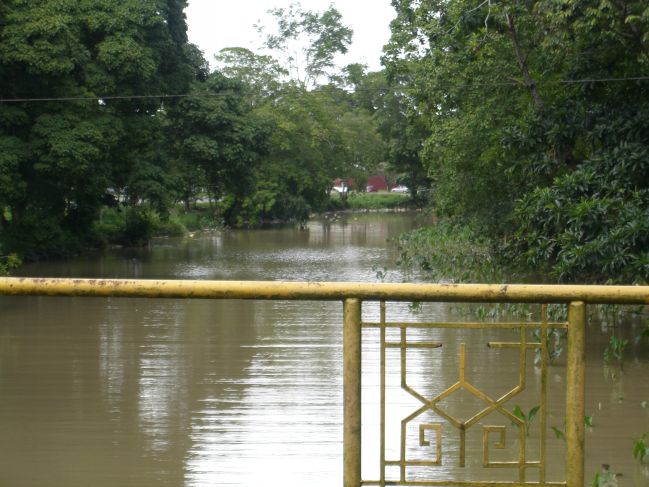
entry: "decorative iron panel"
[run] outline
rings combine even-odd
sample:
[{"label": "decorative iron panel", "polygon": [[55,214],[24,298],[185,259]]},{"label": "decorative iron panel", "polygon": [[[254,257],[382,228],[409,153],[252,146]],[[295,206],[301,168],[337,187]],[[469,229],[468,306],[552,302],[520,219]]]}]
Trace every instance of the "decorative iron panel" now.
[{"label": "decorative iron panel", "polygon": [[[380,479],[376,481],[363,481],[362,485],[414,485],[423,486],[448,485],[484,487],[507,486],[551,486],[566,485],[566,482],[550,482],[546,480],[547,412],[548,340],[541,338],[533,342],[528,336],[531,330],[538,330],[537,337],[548,337],[548,330],[563,330],[568,328],[568,323],[548,323],[546,306],[542,305],[540,322],[460,323],[411,323],[386,321],[386,304],[383,300],[380,304],[380,319],[379,323],[363,322],[362,328],[379,328],[380,337]],[[459,343],[459,356],[456,382],[432,396],[412,385],[408,373],[408,351],[441,349],[445,344],[437,341],[409,340],[408,329],[423,329],[439,328],[486,330],[490,329],[513,330],[517,336],[516,342],[490,341],[484,344],[493,349],[511,349],[518,352],[518,384],[498,397],[493,397],[468,380],[466,372],[468,359],[465,343]],[[516,480],[504,481],[477,481],[453,479],[423,478],[419,475],[414,479],[408,475],[410,468],[435,468],[453,462],[456,467],[463,468],[467,466],[467,433],[482,428],[482,467],[489,469],[512,469]],[[398,350],[400,388],[419,404],[409,415],[400,419],[399,454],[395,459],[386,455],[386,376],[388,365],[387,350]],[[539,436],[534,457],[530,456],[526,422],[513,412],[513,400],[526,390],[530,351],[539,353],[538,368],[540,376],[540,394],[537,412]],[[462,392],[480,401],[481,407],[470,417],[462,419],[443,405],[444,400]],[[513,431],[518,446],[515,461],[492,460],[492,451],[506,449],[507,435]],[[418,435],[418,445],[413,446],[425,451],[428,458],[409,458],[413,445],[407,442],[407,431],[414,425]],[[453,458],[444,451],[442,439],[455,435],[459,447]],[[481,423],[496,414],[512,426]],[[433,413],[439,420],[433,422],[423,419],[426,413]],[[527,472],[533,468],[537,473],[531,481]],[[387,330],[397,330],[389,338]],[[389,474],[398,469],[398,474]]]}]

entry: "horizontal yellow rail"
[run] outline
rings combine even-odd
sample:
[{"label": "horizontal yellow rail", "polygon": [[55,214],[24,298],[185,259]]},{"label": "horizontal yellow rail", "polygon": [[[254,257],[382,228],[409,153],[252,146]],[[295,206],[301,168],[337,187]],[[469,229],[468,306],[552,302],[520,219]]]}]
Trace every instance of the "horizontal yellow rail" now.
[{"label": "horizontal yellow rail", "polygon": [[[387,481],[385,477],[385,436],[381,440],[381,481],[361,481],[361,332],[364,325],[362,318],[362,301],[382,301],[380,327],[383,353],[390,345],[385,342],[386,329],[390,326],[385,320],[385,301],[460,302],[487,303],[491,302],[556,303],[569,303],[568,322],[562,325],[568,332],[566,367],[566,439],[568,447],[566,458],[566,483],[546,483],[543,472],[538,483],[529,483],[525,478],[526,462],[519,460],[519,481],[506,483],[452,481],[446,485],[482,487],[545,485],[564,485],[568,487],[582,487],[584,483],[584,465],[585,329],[587,304],[649,304],[649,286],[538,285],[444,284],[313,282],[154,280],[75,279],[43,278],[0,278],[0,295],[14,295],[169,298],[306,300],[344,300],[343,352],[344,442],[344,487],[358,487],[365,485],[442,485],[438,482],[409,482],[403,472],[401,481]],[[398,344],[406,358],[406,328],[402,327],[402,341]],[[453,327],[472,328],[479,327],[474,323],[453,323]],[[541,327],[543,337],[551,325],[544,318]],[[522,330],[521,347],[523,356],[528,347]],[[433,410],[436,402],[424,399],[424,407]],[[539,465],[544,465],[545,449],[543,445]],[[501,408],[500,402],[489,401],[494,408]],[[474,395],[484,398],[479,391],[475,388]],[[460,424],[462,433],[469,423]],[[399,461],[404,472],[406,460]],[[383,358],[381,369],[385,375],[385,363]],[[383,388],[382,408],[386,402]],[[492,326],[511,326],[511,324],[496,324]],[[461,377],[459,384],[468,386]],[[438,447],[437,458],[441,460],[441,454]],[[436,327],[447,327],[443,322]]]},{"label": "horizontal yellow rail", "polygon": [[341,300],[351,298],[366,300],[411,301],[564,303],[579,301],[590,304],[649,304],[649,286],[544,285],[511,284],[507,285],[483,284],[434,284],[388,283],[320,282],[232,281],[160,280],[83,279],[36,278],[0,278],[0,295],[25,295],[170,298],[308,300]]}]

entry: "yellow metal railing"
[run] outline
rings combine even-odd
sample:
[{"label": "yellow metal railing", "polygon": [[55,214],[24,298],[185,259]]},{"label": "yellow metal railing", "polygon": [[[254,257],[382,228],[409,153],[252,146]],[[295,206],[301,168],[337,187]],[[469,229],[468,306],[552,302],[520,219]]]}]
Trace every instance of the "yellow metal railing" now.
[{"label": "yellow metal railing", "polygon": [[[410,323],[386,321],[386,302],[380,301],[380,322],[360,322],[360,328],[378,328],[380,332],[380,478],[376,481],[361,481],[355,476],[348,485],[366,485],[477,486],[481,487],[508,486],[583,486],[584,384],[584,336],[586,317],[586,305],[583,301],[569,303],[567,323],[548,323],[546,305],[542,305],[540,322],[456,322]],[[408,339],[407,333],[410,328],[433,329],[509,330],[518,332],[518,342],[487,342],[488,347],[496,349],[513,349],[518,351],[518,383],[499,397],[493,398],[471,383],[465,373],[467,361],[464,343],[460,343],[459,369],[456,382],[435,396],[430,397],[419,391],[409,383],[406,369],[408,349],[439,349],[443,343]],[[500,436],[494,445],[494,449],[504,449],[507,427],[499,425],[483,425],[482,446],[482,467],[502,469],[507,468],[517,470],[517,481],[461,481],[450,479],[409,480],[407,474],[408,468],[437,467],[443,465],[442,436],[446,426],[456,430],[459,437],[458,465],[463,469],[466,465],[466,434],[484,418],[496,412],[517,428],[518,453],[515,461],[495,461],[490,458],[489,435],[496,434]],[[546,441],[548,341],[539,337],[548,337],[548,330],[562,330],[567,333],[568,341],[566,380],[566,436],[568,447],[566,466],[566,482],[553,482],[546,480]],[[386,459],[386,353],[388,349],[399,349],[401,389],[420,403],[419,407],[401,421],[399,459]],[[539,350],[541,379],[539,412],[540,422],[539,455],[537,460],[529,460],[527,450],[527,424],[506,408],[506,404],[525,390],[529,350]],[[483,408],[463,421],[440,405],[444,400],[461,390],[483,402]],[[419,447],[431,447],[431,441],[426,439],[426,432],[433,432],[435,441],[434,457],[430,460],[408,459],[406,446],[407,428],[414,420],[419,420]],[[445,421],[432,423],[418,419],[429,411]],[[399,467],[397,478],[387,478],[386,471],[389,467]],[[530,330],[538,330],[538,341],[530,341],[527,336]],[[529,481],[528,470],[537,470],[538,481]],[[387,339],[387,330],[398,331],[398,338]],[[351,472],[359,473],[359,464],[345,466]],[[356,330],[355,319],[346,326],[348,330]],[[345,382],[354,384],[355,378],[345,375]],[[344,415],[353,419],[356,410],[352,409]],[[350,457],[350,462],[357,462],[356,457]]]},{"label": "yellow metal railing", "polygon": [[[21,295],[221,299],[328,300],[343,302],[343,374],[344,418],[343,437],[344,487],[358,487],[362,485],[409,485],[428,486],[443,485],[485,487],[525,486],[553,486],[584,487],[585,341],[586,309],[587,304],[649,304],[649,286],[480,285],[263,282],[158,280],[51,279],[47,278],[0,278],[0,295]],[[408,384],[405,362],[409,348],[437,348],[442,345],[434,342],[409,343],[406,329],[413,326],[436,328],[507,328],[521,331],[518,343],[490,342],[491,347],[519,349],[520,358],[519,384],[499,398],[491,398],[465,379],[464,344],[460,344],[460,365],[457,382],[437,396],[427,397]],[[496,462],[489,458],[489,435],[500,435],[494,449],[504,444],[504,426],[483,426],[483,466],[487,468],[515,468],[519,473],[516,481],[408,480],[405,470],[411,466],[436,466],[442,464],[441,440],[444,425],[440,423],[420,423],[419,428],[419,446],[432,446],[426,435],[434,432],[435,454],[432,460],[407,460],[404,428],[423,413],[433,411],[458,433],[460,441],[459,466],[465,466],[465,434],[479,420],[496,411],[519,426],[519,453],[516,462]],[[548,323],[545,311],[539,323],[388,323],[385,317],[386,301],[501,303],[564,303],[568,305],[567,323]],[[564,329],[567,333],[566,384],[566,480],[561,482],[548,482],[545,475],[546,450],[545,443],[546,345],[542,339],[537,343],[527,341],[527,330],[540,328],[542,338],[549,328]],[[381,406],[380,461],[380,478],[376,480],[361,480],[361,355],[362,329],[377,327],[380,331]],[[520,419],[505,408],[505,404],[525,388],[525,354],[528,349],[540,349],[542,359],[539,460],[527,460],[525,452],[525,437]],[[401,388],[422,405],[403,421],[399,459],[386,459],[385,408],[386,394],[385,381],[386,367],[385,352],[390,348],[401,350]],[[463,422],[441,408],[439,402],[461,389],[485,402],[485,408]],[[376,323],[362,322],[362,301],[377,301],[381,303],[380,321]],[[390,329],[400,330],[400,340],[388,340],[386,333]],[[399,467],[397,479],[386,477],[386,467]],[[538,469],[537,481],[528,481],[527,469]]]}]

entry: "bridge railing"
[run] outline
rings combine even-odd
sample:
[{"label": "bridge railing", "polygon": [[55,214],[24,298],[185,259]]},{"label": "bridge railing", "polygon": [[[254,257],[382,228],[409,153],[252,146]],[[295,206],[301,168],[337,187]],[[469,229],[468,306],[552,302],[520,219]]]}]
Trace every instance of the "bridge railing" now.
[{"label": "bridge railing", "polygon": [[[586,308],[588,304],[649,304],[649,286],[522,285],[343,283],[241,281],[131,280],[27,278],[0,278],[0,295],[22,295],[207,299],[294,300],[327,300],[343,302],[343,380],[344,414],[343,439],[343,487],[358,487],[362,485],[446,485],[488,487],[523,486],[551,486],[584,487],[585,345]],[[386,322],[385,303],[399,301],[489,303],[568,304],[568,318],[566,323],[549,323],[544,312],[539,323],[417,323],[417,327],[444,328],[507,328],[521,331],[517,343],[489,343],[495,347],[519,349],[523,365],[527,349],[541,350],[541,401],[539,414],[541,418],[539,459],[531,461],[526,458],[524,428],[520,420],[504,404],[524,389],[524,368],[521,364],[520,383],[500,398],[492,399],[464,379],[464,346],[460,348],[460,369],[457,383],[434,398],[425,396],[407,384],[405,369],[406,354],[409,348],[434,348],[442,345],[435,343],[408,343],[406,329],[414,324]],[[517,481],[460,481],[456,479],[409,480],[405,473],[409,466],[435,467],[442,464],[442,423],[423,423],[419,425],[421,446],[430,446],[430,440],[425,440],[426,431],[435,432],[436,456],[429,460],[408,460],[403,439],[405,425],[425,412],[436,413],[458,432],[460,440],[460,468],[465,464],[465,437],[467,430],[496,410],[519,426],[519,455],[515,462],[490,461],[487,442],[491,433],[505,433],[496,426],[483,426],[483,466],[518,470]],[[549,329],[564,329],[567,335],[566,376],[566,444],[565,481],[551,482],[546,480],[545,414],[547,353],[545,340],[529,342],[526,333],[531,329],[541,330],[541,338]],[[381,418],[380,447],[380,479],[364,481],[361,476],[361,359],[362,329],[377,327],[380,331]],[[387,348],[400,349],[402,368],[402,389],[421,403],[419,409],[402,421],[402,444],[398,459],[387,460],[385,444],[385,357]],[[441,410],[438,403],[459,389],[464,389],[484,402],[486,407],[474,416],[462,421]],[[380,322],[362,322],[362,305],[364,301],[381,302]],[[386,331],[392,328],[400,329],[399,341],[388,341]],[[400,473],[394,478],[386,476],[387,467],[397,467]],[[530,481],[526,474],[529,469],[538,470],[537,481]]]}]

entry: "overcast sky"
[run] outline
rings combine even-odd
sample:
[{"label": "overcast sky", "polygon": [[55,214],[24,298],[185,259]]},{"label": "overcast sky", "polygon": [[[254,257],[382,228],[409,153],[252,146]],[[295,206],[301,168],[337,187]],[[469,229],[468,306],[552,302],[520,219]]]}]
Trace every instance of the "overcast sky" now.
[{"label": "overcast sky", "polygon": [[[190,0],[186,10],[189,40],[203,50],[207,59],[213,65],[213,56],[221,49],[227,47],[246,47],[257,52],[261,44],[260,39],[253,25],[261,19],[268,18],[267,10],[276,7],[287,7],[293,0]],[[390,34],[389,23],[396,15],[388,0],[301,0],[302,9],[321,12],[332,4],[342,15],[344,24],[349,26],[354,30],[353,43],[345,57],[338,60],[339,64],[344,65],[355,62],[367,64],[372,71],[380,69],[380,56],[383,45],[388,42]]]}]

